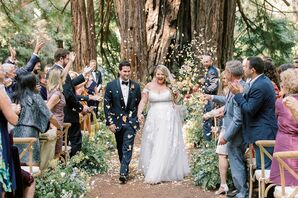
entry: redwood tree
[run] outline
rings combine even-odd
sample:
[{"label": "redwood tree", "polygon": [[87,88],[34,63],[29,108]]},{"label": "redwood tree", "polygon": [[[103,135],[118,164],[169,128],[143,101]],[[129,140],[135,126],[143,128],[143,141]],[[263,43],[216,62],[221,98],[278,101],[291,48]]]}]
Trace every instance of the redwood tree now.
[{"label": "redwood tree", "polygon": [[144,80],[152,72],[152,68],[158,64],[163,63],[169,54],[172,45],[179,46],[180,50],[198,36],[196,35],[201,35],[199,42],[201,43],[200,47],[203,48],[206,53],[213,47],[215,51],[214,57],[220,68],[223,68],[225,62],[232,58],[233,50],[233,36],[235,20],[236,0],[225,0],[221,1],[215,0],[142,0],[115,0],[116,12],[118,16],[121,39],[121,58],[129,59],[133,65],[133,70],[138,72],[137,79]]},{"label": "redwood tree", "polygon": [[77,56],[75,63],[75,71],[80,71],[84,66],[88,64],[91,59],[96,59],[96,43],[95,36],[94,11],[93,0],[71,0],[71,9],[73,29],[73,39],[74,51],[76,52]]}]

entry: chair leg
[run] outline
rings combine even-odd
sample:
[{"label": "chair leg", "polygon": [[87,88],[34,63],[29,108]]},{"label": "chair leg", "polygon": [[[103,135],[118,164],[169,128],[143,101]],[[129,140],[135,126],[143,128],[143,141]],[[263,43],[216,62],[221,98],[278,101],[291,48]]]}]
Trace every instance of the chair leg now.
[{"label": "chair leg", "polygon": [[277,185],[275,184],[270,184],[270,186],[269,184],[265,190],[265,197],[269,196],[268,195],[269,190],[273,187]]}]

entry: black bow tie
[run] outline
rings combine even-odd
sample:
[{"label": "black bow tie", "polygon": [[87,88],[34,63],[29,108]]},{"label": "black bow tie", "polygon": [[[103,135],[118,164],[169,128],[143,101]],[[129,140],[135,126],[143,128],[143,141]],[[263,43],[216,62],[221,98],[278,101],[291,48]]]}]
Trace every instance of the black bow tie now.
[{"label": "black bow tie", "polygon": [[128,86],[129,82],[130,81],[122,81],[122,84]]}]

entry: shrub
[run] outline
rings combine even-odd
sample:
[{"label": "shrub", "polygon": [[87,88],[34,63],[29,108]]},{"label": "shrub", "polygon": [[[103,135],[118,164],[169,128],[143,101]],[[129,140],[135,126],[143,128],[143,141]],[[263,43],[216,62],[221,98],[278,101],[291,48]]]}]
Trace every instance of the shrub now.
[{"label": "shrub", "polygon": [[58,198],[56,197],[71,198],[82,197],[87,190],[89,186],[89,179],[86,173],[77,168],[74,168],[70,166],[66,167],[60,164],[54,163],[48,168],[41,176],[36,178],[36,186],[35,197]]}]

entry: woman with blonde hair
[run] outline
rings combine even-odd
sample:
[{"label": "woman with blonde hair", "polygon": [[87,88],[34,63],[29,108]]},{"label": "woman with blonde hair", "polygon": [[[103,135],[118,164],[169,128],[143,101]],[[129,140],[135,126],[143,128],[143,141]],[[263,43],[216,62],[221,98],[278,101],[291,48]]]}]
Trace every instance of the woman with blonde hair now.
[{"label": "woman with blonde hair", "polygon": [[153,81],[146,85],[142,93],[142,98],[138,107],[138,118],[141,123],[144,119],[142,113],[147,103],[149,102],[149,109],[144,127],[143,132],[139,164],[139,169],[145,176],[145,182],[153,184],[159,183],[165,181],[169,181],[182,180],[185,176],[189,174],[189,168],[187,156],[184,146],[182,127],[182,121],[178,110],[175,106],[175,97],[176,93],[169,87],[173,78],[167,67],[159,65],[155,68]]},{"label": "woman with blonde hair", "polygon": [[59,157],[60,154],[62,150],[62,136],[59,134],[62,134],[63,129],[64,115],[64,107],[66,104],[65,98],[62,92],[63,92],[63,85],[65,81],[66,77],[67,74],[70,69],[75,58],[75,54],[74,53],[70,53],[69,57],[69,61],[67,65],[62,72],[61,70],[56,68],[49,70],[48,74],[47,87],[47,105],[49,109],[55,116],[58,122],[60,127],[57,132],[58,137],[55,148],[55,157]]},{"label": "woman with blonde hair", "polygon": [[[288,69],[280,74],[281,82],[281,86],[285,94],[285,99],[279,98],[276,102],[276,114],[278,122],[278,130],[275,142],[274,152],[289,151],[298,151],[298,124],[295,119],[295,115],[292,114],[293,110],[293,106],[287,106],[292,104],[294,98],[297,102],[298,96],[298,83],[297,79],[298,73],[298,69]],[[270,181],[276,184],[281,185],[280,174],[278,162],[275,158],[272,162],[270,174]],[[285,172],[285,186],[298,186],[298,180],[293,177],[286,169]],[[295,171],[298,172],[298,159],[285,159],[286,164]]]}]

